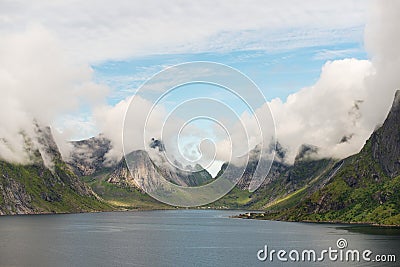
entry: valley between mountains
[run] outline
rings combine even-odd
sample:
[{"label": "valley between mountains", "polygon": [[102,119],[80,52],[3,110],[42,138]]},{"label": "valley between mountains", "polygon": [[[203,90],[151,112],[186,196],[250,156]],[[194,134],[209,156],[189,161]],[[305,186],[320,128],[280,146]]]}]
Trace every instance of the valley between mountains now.
[{"label": "valley between mountains", "polygon": [[[238,184],[224,197],[202,208],[259,210],[259,212],[241,217],[251,218],[296,221],[363,223],[383,225],[400,225],[400,93],[397,91],[391,109],[384,123],[373,132],[359,153],[344,159],[322,158],[318,156],[318,147],[306,143],[300,148],[293,164],[288,164],[284,162],[285,150],[278,142],[276,148],[276,157],[264,182],[255,192],[248,192],[249,183],[257,165],[257,160],[250,160]],[[149,196],[137,186],[135,179],[142,179],[150,189],[156,182],[157,173],[160,173],[171,182],[183,186],[200,186],[213,181],[212,176],[200,166],[195,166],[197,171],[190,175],[157,168],[150,158],[146,151],[134,151],[129,154],[135,165],[130,173],[123,157],[116,163],[107,162],[106,155],[112,147],[111,142],[102,135],[85,140],[72,142],[73,149],[69,159],[63,159],[53,138],[50,128],[35,125],[36,133],[35,140],[26,137],[26,147],[31,159],[30,164],[22,165],[0,160],[0,215],[55,213],[86,212],[145,209],[166,209],[175,208],[159,202]],[[219,175],[223,172],[226,165],[222,165]]]}]

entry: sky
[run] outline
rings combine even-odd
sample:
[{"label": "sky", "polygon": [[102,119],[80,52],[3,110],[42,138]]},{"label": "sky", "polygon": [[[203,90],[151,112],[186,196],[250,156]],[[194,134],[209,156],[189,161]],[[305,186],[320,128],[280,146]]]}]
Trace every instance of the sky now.
[{"label": "sky", "polygon": [[[109,153],[110,160],[120,158],[123,146],[121,142],[123,119],[131,98],[144,83],[165,68],[191,61],[210,61],[225,64],[238,70],[254,82],[265,96],[266,104],[257,107],[252,115],[265,116],[270,110],[275,121],[276,138],[288,151],[288,162],[292,162],[301,144],[311,144],[321,147],[320,156],[344,157],[357,152],[371,133],[385,118],[399,80],[395,71],[399,68],[398,37],[398,2],[389,0],[377,1],[360,0],[334,1],[203,1],[79,1],[65,0],[33,2],[0,0],[0,89],[2,93],[0,123],[0,156],[11,161],[24,162],[21,129],[28,134],[34,134],[30,126],[33,119],[45,125],[51,125],[63,155],[67,156],[69,147],[65,140],[83,139],[103,133],[113,141],[113,151]],[[240,123],[253,125],[244,110],[217,88],[197,86],[197,90],[217,99],[221,97],[241,115]],[[171,96],[164,104],[158,117],[183,101],[196,95],[187,90]],[[194,126],[198,132],[184,142],[197,142],[213,132],[203,130],[212,128],[205,122]],[[144,108],[153,105],[142,98],[139,103]],[[213,140],[221,148],[226,139]],[[347,142],[339,143],[343,136],[349,137]],[[256,129],[248,128],[249,132],[256,133]],[[222,155],[217,162],[226,160]]]},{"label": "sky", "polygon": [[343,43],[287,49],[281,51],[247,50],[227,52],[208,52],[188,54],[153,55],[120,61],[108,61],[104,63],[92,66],[95,71],[95,79],[100,83],[107,84],[113,91],[109,98],[108,102],[112,105],[124,98],[135,93],[138,87],[148,79],[167,66],[194,61],[210,61],[226,64],[239,70],[251,78],[262,90],[268,100],[278,97],[285,100],[288,95],[297,91],[301,88],[314,84],[317,80],[321,72],[321,66],[328,60],[342,59],[350,57],[361,59],[367,59],[367,54],[363,46],[362,38],[363,28],[356,30],[360,38],[351,42],[346,40]]}]

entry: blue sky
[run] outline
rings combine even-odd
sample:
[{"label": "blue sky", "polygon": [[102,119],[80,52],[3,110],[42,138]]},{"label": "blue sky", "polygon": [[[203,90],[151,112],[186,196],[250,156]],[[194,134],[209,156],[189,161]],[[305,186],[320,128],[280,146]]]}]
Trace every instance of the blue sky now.
[{"label": "blue sky", "polygon": [[[334,60],[348,58],[367,59],[367,54],[363,46],[362,39],[358,42],[346,42],[330,45],[305,47],[282,51],[249,50],[211,53],[195,53],[154,55],[142,57],[136,57],[121,61],[108,61],[92,66],[95,72],[95,81],[106,84],[110,87],[111,93],[108,98],[108,104],[114,105],[123,99],[134,94],[141,85],[155,74],[168,66],[193,61],[211,61],[226,64],[239,70],[253,80],[263,92],[267,100],[279,97],[284,101],[288,95],[313,84],[318,80],[322,66],[329,60]],[[362,35],[362,29],[358,34]]]}]

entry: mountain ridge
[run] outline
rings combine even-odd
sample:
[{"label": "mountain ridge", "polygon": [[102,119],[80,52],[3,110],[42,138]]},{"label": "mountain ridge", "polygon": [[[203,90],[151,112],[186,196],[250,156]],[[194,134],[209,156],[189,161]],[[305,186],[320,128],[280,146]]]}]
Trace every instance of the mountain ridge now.
[{"label": "mountain ridge", "polygon": [[266,208],[264,213],[256,214],[249,216],[252,218],[297,221],[364,223],[383,225],[400,225],[400,197],[398,193],[400,189],[400,180],[398,162],[400,155],[400,92],[396,91],[392,106],[384,123],[372,133],[360,152],[336,162],[334,166],[326,171],[325,180],[322,176],[313,186],[308,187],[296,196],[284,199]]}]

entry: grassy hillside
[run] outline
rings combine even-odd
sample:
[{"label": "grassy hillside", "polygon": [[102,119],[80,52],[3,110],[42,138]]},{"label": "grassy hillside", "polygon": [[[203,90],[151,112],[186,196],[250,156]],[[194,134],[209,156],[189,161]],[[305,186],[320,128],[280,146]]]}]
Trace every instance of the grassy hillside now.
[{"label": "grassy hillside", "polygon": [[60,213],[75,212],[98,211],[112,210],[113,207],[101,200],[88,188],[82,183],[78,179],[67,167],[64,163],[59,163],[54,166],[53,173],[42,164],[28,165],[18,165],[0,161],[0,214],[7,214],[44,213]]}]

